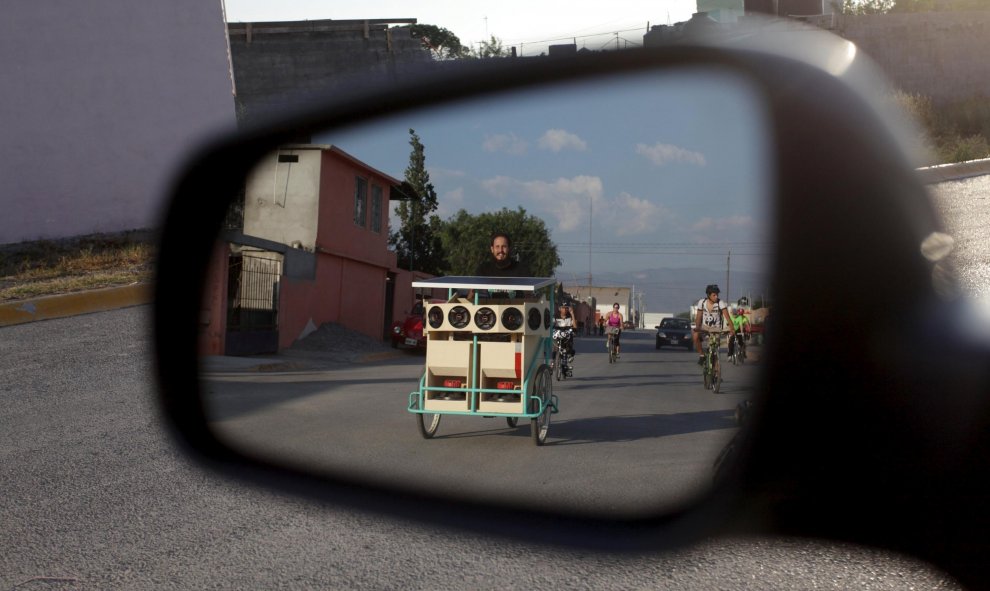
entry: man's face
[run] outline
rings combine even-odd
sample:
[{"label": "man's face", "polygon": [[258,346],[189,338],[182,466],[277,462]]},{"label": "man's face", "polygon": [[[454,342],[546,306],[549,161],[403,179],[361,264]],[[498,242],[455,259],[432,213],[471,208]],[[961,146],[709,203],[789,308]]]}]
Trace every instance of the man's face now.
[{"label": "man's face", "polygon": [[493,242],[491,248],[492,256],[499,262],[503,262],[507,260],[510,252],[510,248],[508,240],[504,237],[499,236]]}]

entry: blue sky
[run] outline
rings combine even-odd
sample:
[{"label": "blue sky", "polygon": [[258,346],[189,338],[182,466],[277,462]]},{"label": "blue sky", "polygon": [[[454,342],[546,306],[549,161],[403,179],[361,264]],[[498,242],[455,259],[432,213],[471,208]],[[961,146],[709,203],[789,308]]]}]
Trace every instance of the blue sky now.
[{"label": "blue sky", "polygon": [[227,19],[232,22],[296,20],[384,18],[417,18],[419,23],[441,26],[453,31],[465,45],[476,47],[477,43],[495,35],[507,46],[515,46],[525,55],[537,55],[552,43],[576,40],[579,46],[597,50],[608,44],[614,44],[617,33],[621,44],[640,45],[647,26],[687,21],[696,10],[696,0],[581,0],[526,2],[515,0],[500,0],[496,2],[463,2],[408,0],[368,0],[349,2],[319,0],[225,0]]},{"label": "blue sky", "polygon": [[769,250],[766,244],[768,177],[765,167],[767,146],[758,102],[744,85],[733,79],[682,72],[678,75],[626,77],[497,98],[425,112],[407,114],[355,130],[317,136],[318,142],[332,143],[370,165],[397,178],[403,177],[410,153],[408,129],[414,128],[425,146],[427,167],[439,198],[441,217],[446,218],[462,208],[474,213],[521,206],[546,222],[563,260],[558,278],[583,277],[589,272],[589,232],[591,273],[689,267],[724,269],[727,251],[733,250],[733,269],[760,270]]}]

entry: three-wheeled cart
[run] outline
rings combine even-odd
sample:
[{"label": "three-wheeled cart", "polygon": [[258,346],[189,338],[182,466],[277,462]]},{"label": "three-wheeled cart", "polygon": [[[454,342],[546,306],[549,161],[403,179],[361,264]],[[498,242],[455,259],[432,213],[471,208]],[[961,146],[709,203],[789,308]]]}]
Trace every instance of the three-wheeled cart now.
[{"label": "three-wheeled cart", "polygon": [[418,390],[410,393],[408,410],[415,414],[423,438],[431,438],[436,434],[442,415],[470,415],[505,418],[509,427],[516,427],[520,419],[530,419],[533,441],[538,445],[545,444],[552,414],[558,412],[557,398],[552,392],[552,373],[548,364],[551,353],[551,330],[553,322],[553,278],[513,278],[450,276],[413,282],[413,288],[447,288],[448,302],[428,304],[425,311],[426,357],[425,369]]}]

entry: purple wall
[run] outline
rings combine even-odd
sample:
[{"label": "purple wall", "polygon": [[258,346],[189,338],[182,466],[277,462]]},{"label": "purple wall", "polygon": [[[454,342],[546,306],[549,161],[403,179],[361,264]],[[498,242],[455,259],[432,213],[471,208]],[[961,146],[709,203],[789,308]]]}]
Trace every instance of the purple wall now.
[{"label": "purple wall", "polygon": [[42,2],[23,0],[5,4],[0,26],[0,121],[4,140],[0,146],[0,243],[146,228],[156,224],[167,183],[189,148],[210,133],[235,127],[235,114],[221,0],[171,0],[167,2],[136,2],[129,0],[46,0]]}]

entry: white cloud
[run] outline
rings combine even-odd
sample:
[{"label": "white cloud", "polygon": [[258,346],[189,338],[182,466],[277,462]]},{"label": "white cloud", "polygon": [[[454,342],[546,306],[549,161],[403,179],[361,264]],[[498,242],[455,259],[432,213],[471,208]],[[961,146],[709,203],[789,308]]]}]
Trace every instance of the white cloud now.
[{"label": "white cloud", "polygon": [[463,187],[458,188],[448,191],[438,197],[438,207],[436,213],[441,219],[445,219],[451,216],[461,209],[466,208],[465,197],[465,191]]},{"label": "white cloud", "polygon": [[519,137],[512,133],[504,134],[486,135],[482,145],[483,149],[487,152],[502,152],[514,155],[522,155],[526,153],[528,149],[528,144],[525,139]]},{"label": "white cloud", "polygon": [[677,162],[702,166],[706,166],[706,159],[703,154],[669,144],[658,143],[652,146],[644,144],[637,144],[636,149],[636,153],[645,157],[657,166],[662,166],[672,162]]},{"label": "white cloud", "polygon": [[513,204],[522,204],[531,214],[552,218],[555,222],[554,227],[561,231],[571,231],[587,223],[587,210],[590,202],[598,202],[602,200],[603,188],[601,178],[589,176],[579,176],[571,178],[559,178],[554,181],[523,181],[508,177],[500,176],[482,181],[481,185],[485,191],[498,198],[512,197]]},{"label": "white cloud", "polygon": [[498,199],[511,200],[512,207],[520,203],[531,214],[547,219],[548,223],[555,231],[566,232],[587,228],[589,205],[598,227],[605,231],[608,236],[626,236],[652,233],[673,215],[670,210],[647,199],[639,198],[624,192],[611,199],[605,197],[603,184],[599,177],[582,175],[570,178],[559,178],[553,181],[524,181],[504,176],[495,177],[482,181],[481,185],[484,191]]},{"label": "white cloud", "polygon": [[623,191],[615,199],[611,200],[610,207],[602,213],[602,225],[615,236],[627,236],[655,232],[667,218],[671,217],[671,212],[666,208],[651,201],[633,196]]},{"label": "white cloud", "polygon": [[538,141],[538,146],[542,149],[554,152],[559,152],[566,149],[578,151],[585,151],[587,148],[587,143],[578,136],[574,134],[561,129],[549,129]]}]

